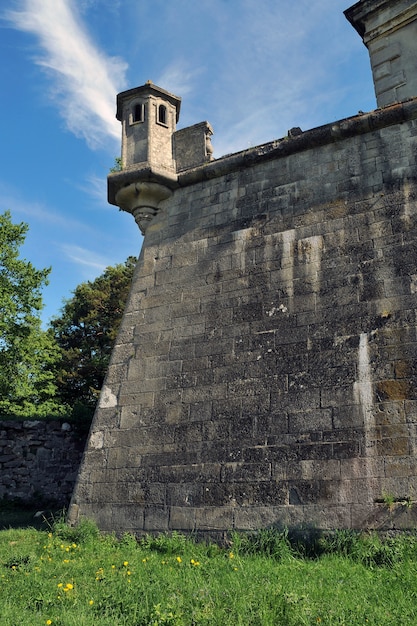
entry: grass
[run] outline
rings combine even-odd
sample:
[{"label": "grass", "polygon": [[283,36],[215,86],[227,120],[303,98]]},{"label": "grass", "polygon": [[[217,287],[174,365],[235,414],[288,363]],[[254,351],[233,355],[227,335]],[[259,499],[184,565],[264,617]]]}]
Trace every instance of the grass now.
[{"label": "grass", "polygon": [[199,543],[178,534],[137,540],[128,534],[119,540],[112,536],[101,535],[92,522],[84,521],[74,530],[58,520],[48,531],[32,529],[8,529],[0,532],[0,626],[184,626],[199,625],[234,626],[373,625],[417,625],[417,534],[404,535],[383,541],[375,535],[362,535],[350,532],[340,532],[326,538],[318,536],[308,542],[301,537],[278,531],[263,531],[251,536],[235,534],[227,549],[213,544]]}]

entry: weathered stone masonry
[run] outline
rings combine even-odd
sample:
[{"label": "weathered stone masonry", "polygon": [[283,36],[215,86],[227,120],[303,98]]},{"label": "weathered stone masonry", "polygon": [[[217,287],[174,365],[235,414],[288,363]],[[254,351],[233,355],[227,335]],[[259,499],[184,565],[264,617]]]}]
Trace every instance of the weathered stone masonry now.
[{"label": "weathered stone masonry", "polygon": [[[171,186],[171,197],[161,200],[148,225],[124,317],[91,431],[69,517],[92,516],[104,530],[143,532],[172,530],[210,532],[271,526],[311,524],[321,528],[415,526],[417,509],[399,503],[417,500],[417,390],[416,296],[417,288],[417,98],[283,139],[180,172]],[[156,176],[133,164],[127,171],[109,177],[110,194],[115,185],[130,185],[138,173],[155,182]],[[400,501],[391,512],[383,502],[386,493]]]},{"label": "weathered stone masonry", "polygon": [[0,421],[0,499],[18,500],[19,502],[35,504],[41,507],[47,504],[64,507],[68,506],[75,483],[85,443],[85,437],[78,434],[66,422],[54,421],[28,420],[24,421]]}]

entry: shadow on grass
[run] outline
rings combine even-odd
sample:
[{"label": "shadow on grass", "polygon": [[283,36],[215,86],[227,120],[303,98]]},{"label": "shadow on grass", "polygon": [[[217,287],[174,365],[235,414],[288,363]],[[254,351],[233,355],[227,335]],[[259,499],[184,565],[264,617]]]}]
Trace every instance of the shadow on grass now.
[{"label": "shadow on grass", "polygon": [[33,502],[25,503],[19,501],[7,500],[0,500],[0,530],[6,530],[12,528],[17,529],[30,528],[34,528],[38,530],[49,530],[55,521],[63,518],[65,512],[62,508],[60,509],[56,506],[37,504]]}]

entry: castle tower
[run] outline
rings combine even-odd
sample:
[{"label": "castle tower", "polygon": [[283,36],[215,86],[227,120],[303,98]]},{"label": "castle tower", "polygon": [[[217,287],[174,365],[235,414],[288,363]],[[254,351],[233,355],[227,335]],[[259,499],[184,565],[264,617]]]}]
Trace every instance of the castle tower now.
[{"label": "castle tower", "polygon": [[146,84],[118,94],[116,118],[122,122],[122,161],[124,167],[129,168],[138,166],[151,168],[154,172],[158,172],[169,177],[175,177],[175,170],[172,139],[179,118],[181,99],[148,81]]},{"label": "castle tower", "polygon": [[378,107],[382,107],[417,96],[417,3],[413,0],[361,0],[345,11],[345,15],[362,38],[369,51]]},{"label": "castle tower", "polygon": [[145,234],[148,225],[159,211],[160,202],[169,198],[177,180],[173,141],[180,110],[181,99],[148,81],[145,85],[128,90],[118,94],[116,118],[122,122],[122,171],[109,176],[108,181],[108,194],[109,202],[118,206],[123,210],[132,213],[142,233]]},{"label": "castle tower", "polygon": [[210,139],[213,132],[209,122],[202,122],[176,132],[176,125],[179,118],[181,99],[148,81],[145,85],[128,90],[118,94],[116,118],[122,122],[122,170],[108,175],[108,201],[131,214],[132,213],[143,235],[160,210],[160,203],[170,197],[173,189],[177,188],[178,172],[187,169],[198,166],[212,159],[212,151]]}]

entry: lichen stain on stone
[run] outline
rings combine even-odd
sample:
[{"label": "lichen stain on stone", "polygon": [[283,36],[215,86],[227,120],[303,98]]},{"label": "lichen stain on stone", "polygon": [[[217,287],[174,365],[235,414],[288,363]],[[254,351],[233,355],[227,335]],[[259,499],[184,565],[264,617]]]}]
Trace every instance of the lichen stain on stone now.
[{"label": "lichen stain on stone", "polygon": [[413,294],[417,293],[417,274],[414,274],[410,275],[410,293]]},{"label": "lichen stain on stone", "polygon": [[99,408],[113,408],[117,406],[117,399],[116,395],[112,392],[110,388],[105,385],[102,390],[99,402]]},{"label": "lichen stain on stone", "polygon": [[381,402],[376,408],[375,412],[374,410],[375,423],[377,427],[382,426],[393,426],[395,425],[404,424],[405,420],[405,412],[402,404],[389,402]]},{"label": "lichen stain on stone", "polygon": [[409,377],[412,371],[412,367],[409,362],[403,360],[399,360],[394,364],[394,368],[395,376],[398,379],[403,379]]},{"label": "lichen stain on stone", "polygon": [[314,262],[316,263],[320,262],[320,254],[324,247],[323,241],[323,237],[319,235],[298,240],[297,248],[298,254],[298,260],[303,262],[310,263]]},{"label": "lichen stain on stone", "polygon": [[403,210],[400,216],[403,224],[403,229],[409,230],[413,227],[415,216],[415,200],[413,192],[409,181],[405,179],[404,184],[404,193]]},{"label": "lichen stain on stone", "polygon": [[305,276],[311,281],[312,290],[315,294],[320,292],[321,259],[324,248],[324,243],[323,236],[319,235],[298,240],[298,261],[304,263]]},{"label": "lichen stain on stone", "polygon": [[331,203],[328,209],[326,214],[329,219],[333,219],[343,217],[347,214],[348,206],[347,202],[343,199],[338,199]]},{"label": "lichen stain on stone", "polygon": [[377,397],[379,401],[390,400],[404,400],[410,398],[410,385],[409,381],[403,380],[385,380],[377,383]]},{"label": "lichen stain on stone", "polygon": [[377,451],[379,456],[390,456],[388,457],[399,456],[401,457],[410,455],[409,442],[409,437],[389,437],[377,442]]},{"label": "lichen stain on stone", "polygon": [[102,449],[104,444],[104,433],[101,431],[96,431],[91,434],[90,439],[90,446],[95,449]]}]

